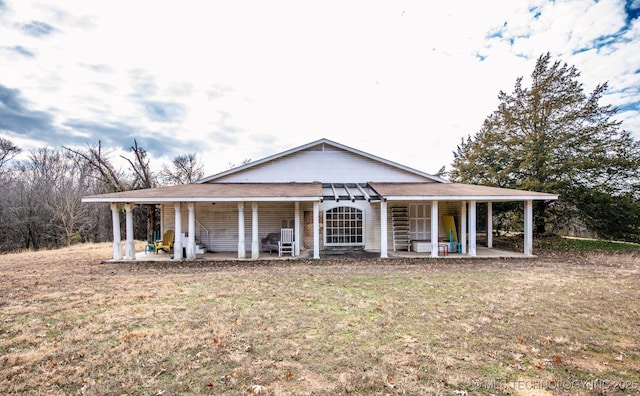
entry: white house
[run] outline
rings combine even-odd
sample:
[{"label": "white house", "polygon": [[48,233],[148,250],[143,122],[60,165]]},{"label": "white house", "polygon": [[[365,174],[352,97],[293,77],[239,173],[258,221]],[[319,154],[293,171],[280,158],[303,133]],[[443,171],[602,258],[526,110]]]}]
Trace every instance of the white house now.
[{"label": "white house", "polygon": [[[491,203],[501,201],[524,201],[524,255],[532,255],[532,201],[537,200],[556,200],[558,196],[552,194],[455,183],[326,139],[321,139],[203,179],[193,184],[106,194],[85,197],[82,202],[109,202],[112,208],[114,241],[113,260],[135,260],[132,209],[135,204],[155,204],[161,207],[161,231],[174,230],[174,259],[182,259],[184,247],[187,259],[194,259],[198,253],[197,244],[211,252],[237,252],[237,257],[257,259],[263,254],[263,239],[270,233],[279,234],[282,228],[294,229],[294,256],[302,251],[317,259],[325,249],[353,248],[380,253],[380,258],[388,258],[389,252],[413,250],[427,253],[434,257],[445,254],[452,236],[459,244],[457,253],[466,256],[476,256],[476,208],[478,203],[487,203],[487,246],[492,247]],[[123,205],[126,213],[126,232],[125,255],[121,255],[120,210]]]}]

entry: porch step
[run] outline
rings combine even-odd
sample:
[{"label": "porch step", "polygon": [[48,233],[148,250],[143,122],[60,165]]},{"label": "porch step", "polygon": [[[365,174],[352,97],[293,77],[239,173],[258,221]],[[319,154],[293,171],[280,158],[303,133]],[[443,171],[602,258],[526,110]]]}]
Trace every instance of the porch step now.
[{"label": "porch step", "polygon": [[196,250],[195,253],[198,254],[202,254],[206,253],[206,246],[196,237],[195,242],[196,246]]}]

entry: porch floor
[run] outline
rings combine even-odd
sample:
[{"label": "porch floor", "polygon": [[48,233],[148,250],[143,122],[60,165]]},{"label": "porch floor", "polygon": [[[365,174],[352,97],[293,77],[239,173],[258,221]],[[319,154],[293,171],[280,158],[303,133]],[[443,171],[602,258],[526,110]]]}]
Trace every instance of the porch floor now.
[{"label": "porch floor", "polygon": [[[451,253],[446,256],[440,256],[437,258],[448,259],[458,259],[462,258],[469,259],[503,258],[530,258],[535,256],[528,256],[521,252],[517,252],[477,246],[476,249],[476,256],[472,257],[467,254]],[[430,258],[430,252],[422,253],[403,251],[389,251],[388,254],[389,258]]]},{"label": "porch floor", "polygon": [[[511,258],[530,258],[536,256],[527,256],[520,252],[516,252],[483,247],[477,247],[476,257],[471,257],[466,254],[461,254],[455,253],[438,257],[440,259],[462,259]],[[247,252],[247,258],[238,260],[236,252],[218,252],[214,253],[197,254],[195,261],[253,261],[251,258],[251,252]],[[175,261],[172,254],[161,251],[157,254],[153,253],[137,252],[135,261],[143,262],[164,261]],[[279,260],[312,259],[313,255],[313,250],[303,250],[299,256],[284,255],[280,258],[277,253],[260,253],[260,260]],[[389,251],[388,254],[389,259],[398,258],[431,258],[430,253],[423,253],[403,251]],[[348,254],[339,255],[320,255],[321,259],[359,258],[375,258],[379,257],[379,252],[366,251],[366,255],[359,256],[355,255],[352,256]],[[108,260],[108,262],[132,262],[133,260]]]}]

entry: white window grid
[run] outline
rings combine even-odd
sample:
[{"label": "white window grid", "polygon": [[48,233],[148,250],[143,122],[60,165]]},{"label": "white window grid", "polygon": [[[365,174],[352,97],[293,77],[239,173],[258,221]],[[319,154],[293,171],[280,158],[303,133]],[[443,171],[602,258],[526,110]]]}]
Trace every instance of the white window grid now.
[{"label": "white window grid", "polygon": [[360,246],[365,244],[364,221],[364,211],[357,208],[342,206],[344,207],[336,207],[325,211],[324,227],[325,233],[325,245],[332,246]]}]

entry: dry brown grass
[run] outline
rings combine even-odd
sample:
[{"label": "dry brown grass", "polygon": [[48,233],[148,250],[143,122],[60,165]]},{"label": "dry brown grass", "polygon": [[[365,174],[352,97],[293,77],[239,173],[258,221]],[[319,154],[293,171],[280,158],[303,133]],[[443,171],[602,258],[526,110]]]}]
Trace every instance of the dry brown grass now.
[{"label": "dry brown grass", "polygon": [[562,253],[529,260],[375,260],[145,264],[102,264],[111,254],[110,243],[43,252],[0,255],[0,394],[104,395],[247,394],[281,395],[463,394],[637,394],[640,390],[640,263],[634,254],[570,256]]}]

